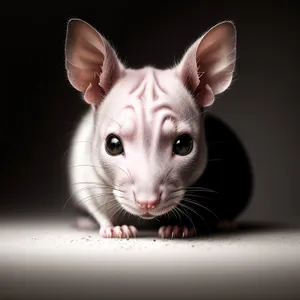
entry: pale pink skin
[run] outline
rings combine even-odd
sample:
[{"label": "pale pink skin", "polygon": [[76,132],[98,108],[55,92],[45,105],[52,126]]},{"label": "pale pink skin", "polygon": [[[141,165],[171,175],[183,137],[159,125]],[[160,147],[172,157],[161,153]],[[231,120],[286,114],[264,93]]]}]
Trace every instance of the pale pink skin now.
[{"label": "pale pink skin", "polygon": [[[135,237],[138,232],[137,227],[130,224],[123,224],[116,212],[122,209],[133,215],[142,217],[147,212],[155,217],[169,212],[180,203],[184,195],[184,189],[200,177],[206,166],[206,146],[199,108],[212,105],[215,95],[222,93],[230,86],[235,68],[236,50],[236,32],[234,24],[228,21],[217,24],[197,40],[186,52],[179,64],[164,70],[157,69],[150,66],[136,70],[124,67],[114,50],[101,34],[83,20],[71,19],[68,24],[65,53],[68,78],[73,87],[82,93],[85,101],[92,107],[81,120],[72,142],[70,158],[70,183],[78,204],[92,215],[100,227],[100,236],[105,237]],[[175,138],[181,133],[188,133],[195,140],[192,152],[186,156],[177,156],[172,153],[172,148]],[[118,156],[110,156],[105,149],[105,139],[111,132],[121,138],[125,153]],[[188,237],[194,234],[193,229],[167,226],[159,229],[158,235],[165,238],[174,237]]]}]

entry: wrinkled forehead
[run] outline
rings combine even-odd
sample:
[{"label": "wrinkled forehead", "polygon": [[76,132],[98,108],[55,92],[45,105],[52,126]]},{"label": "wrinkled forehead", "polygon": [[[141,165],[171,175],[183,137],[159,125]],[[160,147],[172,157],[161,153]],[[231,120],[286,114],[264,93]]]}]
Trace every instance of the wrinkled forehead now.
[{"label": "wrinkled forehead", "polygon": [[113,123],[109,126],[123,127],[125,121],[129,131],[142,124],[151,128],[153,126],[163,126],[165,122],[165,127],[169,128],[179,126],[188,126],[188,120],[199,113],[195,104],[191,96],[172,70],[159,70],[151,68],[145,68],[138,70],[128,70],[126,75],[117,84],[112,90],[105,102],[103,109],[106,113],[108,118],[105,123]]}]

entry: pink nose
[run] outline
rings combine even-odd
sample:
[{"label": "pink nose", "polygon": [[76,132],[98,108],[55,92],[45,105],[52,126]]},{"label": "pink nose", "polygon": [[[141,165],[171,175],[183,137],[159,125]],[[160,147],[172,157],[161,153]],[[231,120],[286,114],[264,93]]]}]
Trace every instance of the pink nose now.
[{"label": "pink nose", "polygon": [[136,202],[139,207],[145,209],[145,208],[149,209],[153,209],[154,208],[158,205],[160,201],[160,197],[157,197],[159,198],[150,201],[146,201],[138,200],[136,198]]}]

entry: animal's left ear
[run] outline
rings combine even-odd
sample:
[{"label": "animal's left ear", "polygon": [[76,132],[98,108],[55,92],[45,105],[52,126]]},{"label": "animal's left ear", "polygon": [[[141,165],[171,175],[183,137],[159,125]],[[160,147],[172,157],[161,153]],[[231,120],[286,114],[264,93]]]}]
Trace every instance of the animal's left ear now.
[{"label": "animal's left ear", "polygon": [[200,106],[209,106],[213,104],[215,95],[224,92],[231,84],[235,68],[236,54],[236,28],[232,21],[225,21],[216,25],[209,30],[193,44],[190,47],[186,52],[178,66],[176,66],[176,72],[187,88],[194,96]]}]

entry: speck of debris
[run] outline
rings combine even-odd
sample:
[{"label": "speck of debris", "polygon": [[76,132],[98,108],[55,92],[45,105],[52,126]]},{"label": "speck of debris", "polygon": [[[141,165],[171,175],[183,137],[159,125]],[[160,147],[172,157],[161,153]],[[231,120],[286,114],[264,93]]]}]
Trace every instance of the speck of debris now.
[{"label": "speck of debris", "polygon": [[194,247],[194,245],[191,246]]},{"label": "speck of debris", "polygon": [[69,241],[71,242],[75,241],[73,240]]},{"label": "speck of debris", "polygon": [[152,240],[155,242],[156,240],[157,239]]}]

